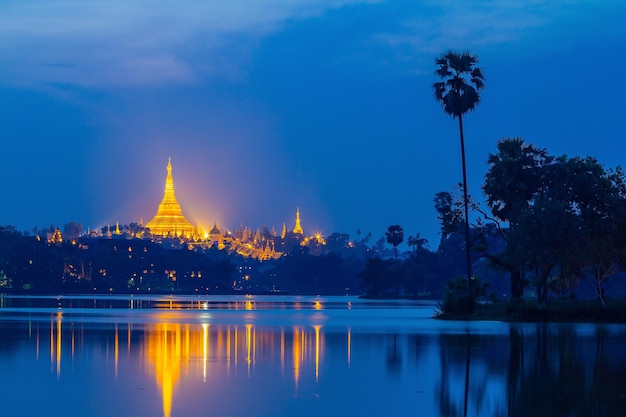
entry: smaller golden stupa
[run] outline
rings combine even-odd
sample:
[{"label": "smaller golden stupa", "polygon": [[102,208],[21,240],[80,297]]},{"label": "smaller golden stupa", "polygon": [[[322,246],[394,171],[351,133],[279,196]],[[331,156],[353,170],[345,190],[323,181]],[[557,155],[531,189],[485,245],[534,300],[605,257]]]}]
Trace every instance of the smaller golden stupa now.
[{"label": "smaller golden stupa", "polygon": [[180,205],[175,197],[174,188],[174,184],[172,174],[171,158],[168,159],[167,174],[165,185],[164,196],[153,219],[148,222],[146,226],[152,234],[165,237],[170,236],[179,236],[189,237],[194,234],[195,229],[187,219],[183,215]]}]

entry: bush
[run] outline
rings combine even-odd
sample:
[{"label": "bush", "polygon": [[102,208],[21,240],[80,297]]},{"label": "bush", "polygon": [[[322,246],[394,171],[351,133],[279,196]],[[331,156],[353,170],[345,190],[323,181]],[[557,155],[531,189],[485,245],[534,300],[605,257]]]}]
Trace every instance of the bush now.
[{"label": "bush", "polygon": [[458,278],[447,282],[443,299],[438,302],[436,317],[448,319],[468,319],[474,313],[480,297],[484,296],[488,284],[482,283],[480,279],[473,277],[471,281],[471,293],[468,293],[467,278]]}]

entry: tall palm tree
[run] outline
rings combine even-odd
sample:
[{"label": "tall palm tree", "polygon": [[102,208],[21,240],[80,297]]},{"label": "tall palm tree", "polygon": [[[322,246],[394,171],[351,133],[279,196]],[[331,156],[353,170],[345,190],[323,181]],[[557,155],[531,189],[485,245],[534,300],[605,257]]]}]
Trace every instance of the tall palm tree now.
[{"label": "tall palm tree", "polygon": [[395,258],[397,262],[397,246],[403,242],[404,238],[404,233],[402,227],[398,225],[390,225],[385,235],[386,241],[394,247]]},{"label": "tall palm tree", "polygon": [[435,60],[437,67],[435,74],[443,80],[433,84],[435,99],[441,103],[446,113],[459,120],[460,140],[461,147],[463,182],[465,222],[467,271],[468,281],[468,294],[471,293],[471,278],[470,235],[468,212],[468,192],[462,115],[474,109],[480,98],[478,91],[484,87],[484,79],[481,69],[474,66],[478,63],[478,58],[468,52],[461,53],[450,51]]}]

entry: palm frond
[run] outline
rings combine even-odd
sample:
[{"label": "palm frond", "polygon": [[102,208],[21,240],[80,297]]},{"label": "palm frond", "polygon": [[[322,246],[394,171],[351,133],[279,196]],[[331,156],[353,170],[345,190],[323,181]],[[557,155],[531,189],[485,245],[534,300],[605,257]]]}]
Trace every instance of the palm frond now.
[{"label": "palm frond", "polygon": [[461,96],[460,111],[463,113],[473,110],[475,106],[479,101],[479,96],[477,92],[473,87],[469,85],[465,85],[463,90],[463,94]]},{"label": "palm frond", "polygon": [[484,77],[480,68],[473,68],[473,69],[471,72],[471,77],[473,78],[477,78],[483,80],[484,80]]},{"label": "palm frond", "polygon": [[435,75],[437,75],[441,78],[445,78],[450,76],[453,74],[452,73],[449,69],[448,65],[446,63],[445,65],[441,65],[438,69],[435,70]]},{"label": "palm frond", "polygon": [[464,89],[464,86],[467,85],[465,79],[461,77],[456,76],[451,78],[446,81],[446,85],[452,90],[454,90],[459,92]]},{"label": "palm frond", "polygon": [[481,99],[477,91],[484,87],[484,77],[480,69],[474,67],[478,61],[477,57],[468,52],[460,52],[449,51],[435,60],[436,67],[435,74],[443,80],[433,84],[433,89],[435,98],[442,103],[445,113],[449,114],[456,117],[474,109]]},{"label": "palm frond", "polygon": [[443,82],[438,82],[433,84],[434,95],[437,100],[440,101],[442,100],[444,92],[445,92],[445,83]]},{"label": "palm frond", "polygon": [[478,89],[482,89],[484,86],[484,82],[479,78],[472,78],[471,81],[476,87]]}]

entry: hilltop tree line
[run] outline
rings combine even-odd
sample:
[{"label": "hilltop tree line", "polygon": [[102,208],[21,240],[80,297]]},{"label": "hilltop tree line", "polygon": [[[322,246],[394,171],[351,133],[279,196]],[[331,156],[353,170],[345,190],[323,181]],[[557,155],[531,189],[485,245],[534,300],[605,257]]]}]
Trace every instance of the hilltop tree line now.
[{"label": "hilltop tree line", "polygon": [[[470,253],[472,276],[483,292],[485,282],[492,288],[486,291],[513,299],[532,294],[541,302],[551,298],[597,297],[604,305],[607,289],[612,287],[615,295],[621,295],[624,285],[623,280],[607,280],[613,276],[620,276],[626,269],[626,182],[622,168],[607,169],[594,157],[555,156],[519,138],[500,140],[496,152],[488,156],[488,168],[482,190],[486,198],[486,209],[468,194],[468,203],[475,217],[470,229]],[[465,219],[462,183],[458,193],[444,191],[437,194],[434,201],[441,227],[441,240],[436,252],[427,251],[419,237],[409,238],[410,257],[400,263],[371,259],[362,274],[365,279],[365,290],[372,296],[416,293],[404,281],[417,274],[413,268],[435,272],[438,292],[446,280],[463,276],[461,253],[463,249]],[[456,291],[467,291],[464,287],[453,284]],[[437,271],[437,262],[442,262],[446,267]],[[423,283],[429,281],[422,272]]]},{"label": "hilltop tree line", "polygon": [[[176,246],[159,244],[146,239],[76,238],[50,244],[43,233],[30,237],[10,226],[0,227],[0,288],[39,291],[207,291],[228,292],[235,291],[316,294],[366,294],[373,297],[410,297],[441,298],[446,289],[446,282],[464,276],[466,251],[463,185],[459,189],[437,193],[433,201],[440,223],[440,241],[433,251],[419,233],[405,237],[402,225],[391,225],[383,236],[372,244],[370,234],[357,233],[357,240],[344,233],[334,233],[327,237],[325,246],[312,248],[295,244],[283,258],[263,262],[218,250],[191,248],[182,243]],[[622,168],[607,169],[593,157],[555,156],[519,138],[500,140],[494,153],[488,156],[488,165],[482,190],[486,198],[485,208],[468,194],[468,203],[474,214],[470,235],[472,280],[490,285],[487,293],[514,298],[532,293],[540,302],[551,298],[596,297],[603,303],[607,295],[620,293],[623,281],[609,278],[623,273],[626,267],[626,182]],[[63,230],[80,234],[80,225],[72,221]],[[398,247],[405,242],[410,249],[398,255]]]}]

